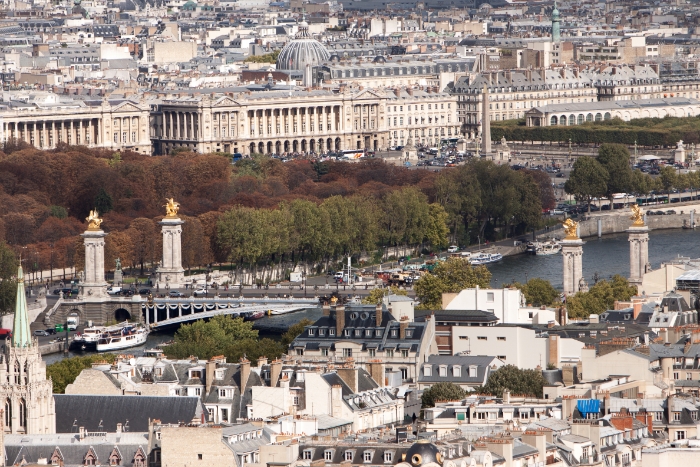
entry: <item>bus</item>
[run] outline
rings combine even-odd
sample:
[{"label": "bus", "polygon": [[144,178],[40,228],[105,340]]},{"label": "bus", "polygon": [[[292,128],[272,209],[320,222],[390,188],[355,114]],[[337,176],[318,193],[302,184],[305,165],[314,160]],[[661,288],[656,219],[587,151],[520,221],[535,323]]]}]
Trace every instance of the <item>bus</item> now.
[{"label": "bus", "polygon": [[356,149],[354,150],[345,150],[341,151],[341,157],[345,159],[359,159],[365,156],[364,150]]}]

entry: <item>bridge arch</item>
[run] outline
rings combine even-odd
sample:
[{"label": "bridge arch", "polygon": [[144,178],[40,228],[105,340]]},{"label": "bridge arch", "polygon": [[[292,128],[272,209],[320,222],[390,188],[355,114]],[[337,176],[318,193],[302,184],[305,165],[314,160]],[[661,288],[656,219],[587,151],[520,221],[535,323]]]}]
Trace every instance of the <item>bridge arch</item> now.
[{"label": "bridge arch", "polygon": [[130,321],[132,320],[132,317],[130,311],[122,307],[118,307],[114,312],[114,318],[117,322]]}]

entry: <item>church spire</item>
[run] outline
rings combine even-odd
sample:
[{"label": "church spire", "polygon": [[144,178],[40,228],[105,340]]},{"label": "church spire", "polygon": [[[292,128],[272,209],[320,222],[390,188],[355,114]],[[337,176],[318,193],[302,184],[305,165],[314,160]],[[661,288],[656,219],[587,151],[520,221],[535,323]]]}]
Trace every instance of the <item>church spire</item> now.
[{"label": "church spire", "polygon": [[26,297],[24,286],[24,279],[21,264],[18,269],[17,278],[17,291],[12,340],[12,347],[30,347],[32,344],[28,315]]}]

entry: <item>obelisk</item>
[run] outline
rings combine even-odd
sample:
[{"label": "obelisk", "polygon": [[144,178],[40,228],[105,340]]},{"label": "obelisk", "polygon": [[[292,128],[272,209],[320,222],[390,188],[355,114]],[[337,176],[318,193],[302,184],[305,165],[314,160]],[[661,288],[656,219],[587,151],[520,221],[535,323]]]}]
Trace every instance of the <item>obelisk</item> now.
[{"label": "obelisk", "polygon": [[166,210],[166,215],[159,224],[162,226],[163,244],[163,254],[161,263],[156,273],[158,283],[162,287],[167,285],[171,288],[184,287],[184,269],[182,265],[181,238],[183,221],[178,217],[179,204],[170,198],[165,206]]},{"label": "obelisk", "polygon": [[569,218],[564,223],[564,228],[567,235],[561,242],[563,259],[563,292],[565,296],[579,292],[582,276],[582,247],[584,243],[578,236],[577,231],[578,227],[578,223]]},{"label": "obelisk", "polygon": [[106,289],[108,285],[105,279],[104,268],[104,250],[106,233],[101,228],[102,219],[100,219],[97,210],[93,210],[87,219],[88,223],[88,229],[81,235],[84,239],[85,251],[85,261],[83,282],[80,284],[81,292],[83,299],[88,301],[95,300],[101,300],[107,297]]},{"label": "obelisk", "polygon": [[491,149],[490,118],[489,97],[488,88],[484,84],[482,96],[482,123],[481,127],[482,147],[483,154],[488,158],[491,154]]},{"label": "obelisk", "polygon": [[648,257],[649,228],[645,224],[642,210],[635,204],[631,206],[633,214],[631,218],[634,222],[627,230],[628,234],[628,240],[630,244],[630,269],[629,284],[641,287],[644,275],[647,271]]}]

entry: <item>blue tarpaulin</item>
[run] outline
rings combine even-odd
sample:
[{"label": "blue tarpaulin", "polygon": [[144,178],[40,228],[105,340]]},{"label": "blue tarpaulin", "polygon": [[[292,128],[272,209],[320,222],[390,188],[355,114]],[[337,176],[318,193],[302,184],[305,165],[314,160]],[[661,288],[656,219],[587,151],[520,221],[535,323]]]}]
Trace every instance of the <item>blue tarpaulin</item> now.
[{"label": "blue tarpaulin", "polygon": [[600,413],[600,400],[594,399],[583,399],[577,401],[577,408],[581,414],[581,415],[585,417],[589,414],[594,413]]}]

